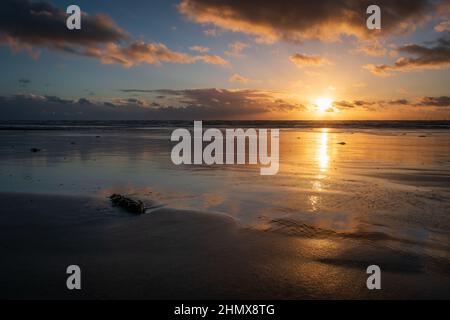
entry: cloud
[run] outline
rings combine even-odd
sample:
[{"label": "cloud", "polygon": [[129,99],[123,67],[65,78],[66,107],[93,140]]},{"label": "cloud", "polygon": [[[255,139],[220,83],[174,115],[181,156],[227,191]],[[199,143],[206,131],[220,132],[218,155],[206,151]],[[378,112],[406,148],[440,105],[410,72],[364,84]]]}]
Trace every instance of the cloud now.
[{"label": "cloud", "polygon": [[104,49],[90,49],[83,53],[85,55],[97,58],[104,64],[121,64],[127,67],[130,67],[140,63],[157,64],[164,62],[181,63],[192,63],[191,58],[189,55],[172,51],[163,44],[159,43],[153,43],[135,42],[126,47],[121,46],[113,43],[108,44]]},{"label": "cloud", "polygon": [[410,101],[406,99],[396,99],[398,100],[394,100],[388,101],[388,104],[393,105],[409,105],[410,103]]},{"label": "cloud", "polygon": [[18,81],[21,87],[25,87],[32,82],[30,81],[32,80],[25,78],[20,78]]},{"label": "cloud", "polygon": [[434,28],[435,31],[440,32],[450,31],[450,21],[448,20],[440,22],[438,25],[437,24]]},{"label": "cloud", "polygon": [[347,100],[333,102],[333,107],[334,107],[340,110],[345,110],[358,108],[362,108],[373,111],[377,110],[381,108],[390,107],[407,107],[411,108],[418,107],[450,107],[450,97],[446,96],[440,96],[438,97],[423,97],[410,100],[405,98],[392,100],[383,100],[371,101],[361,100],[345,101]]},{"label": "cloud", "polygon": [[69,104],[73,102],[72,100],[63,99],[59,97],[55,96],[49,96],[47,95],[43,97],[45,99],[43,100],[50,103],[65,104]]},{"label": "cloud", "polygon": [[229,44],[229,50],[224,52],[226,53],[225,54],[229,56],[239,57],[241,56],[244,49],[248,47],[249,47],[249,45],[245,43],[237,41],[238,42],[236,42]]},{"label": "cloud", "polygon": [[[152,93],[155,91],[151,89],[119,89],[118,91],[126,93]],[[166,96],[159,96],[160,98],[164,98]]]},{"label": "cloud", "polygon": [[436,6],[436,10],[438,14],[442,20],[439,24],[434,27],[434,30],[438,32],[443,32],[450,31],[450,1],[447,0],[440,3]]},{"label": "cloud", "polygon": [[192,58],[192,61],[196,62],[197,61],[202,61],[206,63],[218,65],[225,65],[229,64],[229,62],[221,57],[217,55],[203,55],[199,56],[196,56]]},{"label": "cloud", "polygon": [[249,115],[251,114],[255,115],[274,112],[291,112],[304,110],[304,106],[298,103],[289,102],[278,94],[270,91],[254,90],[231,90],[211,88],[209,89],[171,90],[155,90],[154,93],[169,96],[176,97],[182,106],[187,107],[205,108],[210,111],[215,110],[228,113],[239,116],[241,114]]},{"label": "cloud", "polygon": [[366,10],[372,1],[350,0],[324,0],[320,1],[300,0],[270,1],[228,0],[182,0],[177,7],[179,12],[191,21],[201,24],[210,24],[222,29],[237,32],[254,35],[259,42],[272,43],[280,39],[286,39],[298,41],[317,39],[326,41],[337,40],[343,35],[352,35],[362,39],[367,39],[375,36],[385,36],[414,30],[416,26],[427,20],[428,14],[434,10],[434,0],[382,0],[376,1],[382,11],[382,30],[376,32],[367,29],[366,24],[367,15]]},{"label": "cloud", "polygon": [[365,43],[362,44],[358,46],[357,51],[358,52],[363,53],[370,56],[383,56],[387,53],[387,49],[380,42],[376,41],[375,42]]},{"label": "cloud", "polygon": [[158,103],[154,101],[140,98],[116,98],[91,100],[82,97],[78,99],[71,100],[53,96],[46,96],[30,94],[7,96],[0,96],[0,120],[39,120],[52,119],[59,120],[64,119],[133,120],[140,120],[163,119],[167,120],[220,119],[245,119],[286,118],[293,112],[305,110],[304,105],[290,102],[274,92],[255,90],[225,90],[212,88],[207,89],[172,90],[168,89],[155,90],[127,89],[120,90],[129,93],[147,93],[157,96],[165,95]]},{"label": "cloud", "polygon": [[436,11],[441,15],[445,15],[450,13],[450,1],[448,0],[443,0],[445,1],[440,1],[440,2],[436,4]]},{"label": "cloud", "polygon": [[244,84],[249,83],[251,81],[250,79],[240,75],[236,73],[229,78],[230,83],[231,82],[236,82]]},{"label": "cloud", "polygon": [[208,37],[219,37],[217,36],[221,35],[221,31],[216,29],[208,29],[203,31],[204,35]]},{"label": "cloud", "polygon": [[340,110],[347,110],[351,109],[362,108],[369,111],[374,111],[387,106],[414,106],[414,103],[406,99],[399,99],[395,100],[391,100],[387,101],[383,100],[372,101],[364,100],[357,100],[347,101],[345,100],[333,102],[333,107],[334,107]]},{"label": "cloud", "polygon": [[446,96],[441,96],[439,97],[423,97],[417,105],[422,106],[426,106],[445,107],[450,107],[450,97]]},{"label": "cloud", "polygon": [[342,100],[344,101],[337,101],[333,102],[333,107],[335,107],[340,110],[351,109],[361,107],[365,108],[369,108],[374,105],[378,103],[377,102],[371,101],[358,100],[348,101]]},{"label": "cloud", "polygon": [[289,59],[299,68],[301,68],[311,66],[317,67],[329,64],[329,61],[319,56],[296,53],[296,54],[290,56]]},{"label": "cloud", "polygon": [[355,106],[352,102],[344,101],[335,101],[337,102],[333,102],[333,106],[341,110],[350,109],[354,108]]},{"label": "cloud", "polygon": [[97,58],[104,64],[121,64],[127,67],[131,67],[140,63],[159,64],[166,62],[182,64],[190,64],[200,61],[211,64],[225,65],[229,63],[219,56],[213,55],[191,55],[170,50],[167,46],[161,43],[146,43],[141,41],[139,42],[134,42],[125,47],[112,43],[108,44],[104,49],[91,49],[81,54]]},{"label": "cloud", "polygon": [[0,42],[8,43],[13,49],[18,50],[25,48],[30,48],[36,46],[59,50],[67,50],[74,49],[80,46],[88,46],[100,43],[104,43],[121,41],[128,38],[128,34],[114,23],[107,15],[101,14],[91,16],[84,13],[82,19],[82,30],[74,32],[66,29],[66,12],[46,2],[33,2],[26,0],[3,0],[0,12]]},{"label": "cloud", "polygon": [[411,57],[405,57],[405,56],[398,58],[393,65],[379,64],[377,65],[369,64],[364,67],[374,74],[380,76],[390,76],[392,71],[407,71],[423,69],[437,69],[448,68],[450,65],[450,41],[440,37],[437,41],[435,46],[431,47],[415,44],[409,44],[401,46],[397,49],[398,52],[413,56]]},{"label": "cloud", "polygon": [[92,105],[92,102],[88,99],[84,98],[80,98],[78,101],[78,104],[83,105]]},{"label": "cloud", "polygon": [[83,13],[81,30],[74,31],[66,29],[66,12],[46,2],[32,2],[28,0],[4,0],[0,14],[0,44],[6,44],[15,52],[26,50],[35,58],[39,58],[36,49],[42,48],[59,51],[71,54],[96,58],[104,64],[120,64],[126,67],[131,67],[143,63],[153,64],[170,63],[192,64],[200,61],[211,64],[225,65],[229,62],[217,55],[193,55],[173,51],[164,44],[160,43],[146,43],[142,41],[136,41],[125,31],[116,25],[114,21],[105,14],[98,14],[93,16]]},{"label": "cloud", "polygon": [[190,50],[202,53],[206,53],[210,51],[211,50],[207,47],[200,46],[196,45],[197,46],[192,46],[191,45]]},{"label": "cloud", "polygon": [[[0,120],[146,120],[187,120],[202,119],[207,120],[286,119],[299,114],[295,113],[309,110],[304,105],[287,100],[281,93],[259,90],[230,90],[210,88],[205,89],[190,89],[180,90],[164,89],[156,90],[134,89],[123,89],[119,91],[130,93],[146,93],[156,96],[149,99],[138,98],[134,97],[130,98],[89,99],[82,97],[75,99],[67,99],[56,96],[48,96],[33,94],[20,94],[8,96],[0,96]],[[404,108],[398,110],[424,110],[431,108],[445,112],[450,111],[450,97],[446,96],[424,97],[411,100],[407,99],[401,99],[385,101],[354,100],[334,102],[332,107],[325,111],[332,112],[346,110],[363,109],[367,111],[377,111],[387,108]],[[163,96],[158,102],[154,101],[155,97]]]},{"label": "cloud", "polygon": [[93,48],[79,54],[97,58],[104,64],[121,64],[127,67],[132,67],[142,63],[152,64],[152,65],[164,63],[191,64],[200,61],[210,64],[223,65],[229,64],[227,63],[229,62],[217,55],[192,55],[173,51],[165,45],[161,43],[147,43],[141,41],[137,42],[133,42],[127,46],[121,46],[114,43],[109,43],[103,48]]}]

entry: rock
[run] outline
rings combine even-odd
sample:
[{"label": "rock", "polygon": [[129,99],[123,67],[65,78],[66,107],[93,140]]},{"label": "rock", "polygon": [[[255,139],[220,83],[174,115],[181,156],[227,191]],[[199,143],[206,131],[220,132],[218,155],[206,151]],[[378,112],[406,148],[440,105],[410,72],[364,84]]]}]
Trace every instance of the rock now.
[{"label": "rock", "polygon": [[342,145],[346,145],[346,142],[340,142],[337,144]]},{"label": "rock", "polygon": [[109,197],[113,203],[113,204],[118,206],[129,212],[139,214],[144,214],[146,210],[145,206],[143,202],[139,200],[134,200],[132,199],[119,194],[114,194]]},{"label": "rock", "polygon": [[41,151],[41,149],[35,148],[31,148],[30,151],[34,153]]}]

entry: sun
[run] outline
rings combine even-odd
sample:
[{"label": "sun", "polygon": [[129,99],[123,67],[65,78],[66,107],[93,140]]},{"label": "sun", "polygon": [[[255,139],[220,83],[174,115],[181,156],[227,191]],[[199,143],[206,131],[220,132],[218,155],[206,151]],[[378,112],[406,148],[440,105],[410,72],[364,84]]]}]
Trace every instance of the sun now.
[{"label": "sun", "polygon": [[317,111],[321,113],[322,113],[326,111],[330,108],[332,108],[332,104],[333,100],[331,98],[327,97],[322,97],[315,100],[314,103],[317,108]]}]

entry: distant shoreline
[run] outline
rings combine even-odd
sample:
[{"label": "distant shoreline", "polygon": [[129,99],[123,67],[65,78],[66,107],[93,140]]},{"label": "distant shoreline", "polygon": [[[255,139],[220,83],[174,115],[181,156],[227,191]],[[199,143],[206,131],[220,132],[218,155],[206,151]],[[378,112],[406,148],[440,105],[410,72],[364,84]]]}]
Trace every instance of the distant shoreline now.
[{"label": "distant shoreline", "polygon": [[[398,129],[421,130],[450,130],[450,120],[348,120],[344,121],[336,120],[203,120],[203,126],[219,127],[261,127],[287,129],[316,129],[320,128],[349,129],[355,130],[360,129],[389,129],[393,130]],[[158,129],[193,126],[193,120],[42,120],[38,121],[34,120],[0,120],[0,130],[79,130],[140,129]]]}]

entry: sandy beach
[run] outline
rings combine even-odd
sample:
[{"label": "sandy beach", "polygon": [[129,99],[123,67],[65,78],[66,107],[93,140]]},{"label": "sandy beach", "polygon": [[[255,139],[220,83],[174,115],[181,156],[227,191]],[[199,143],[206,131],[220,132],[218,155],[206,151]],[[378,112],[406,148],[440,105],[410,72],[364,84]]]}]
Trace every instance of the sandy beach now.
[{"label": "sandy beach", "polygon": [[[422,257],[357,239],[315,236],[305,237],[288,236],[270,232],[261,232],[240,227],[231,217],[225,215],[168,209],[159,209],[150,214],[135,216],[110,207],[108,202],[90,198],[20,194],[0,194],[0,201],[10,203],[1,214],[1,237],[3,262],[0,268],[2,276],[0,298],[5,299],[182,299],[306,299],[415,298],[448,298],[450,282],[448,261]],[[365,266],[383,261],[383,291],[368,291],[365,285]],[[83,269],[83,286],[81,292],[70,292],[64,287],[66,266],[75,263]]]},{"label": "sandy beach", "polygon": [[[167,138],[170,130],[160,128],[118,130],[105,128],[52,130],[3,130],[0,139],[0,200],[2,207],[0,218],[0,244],[2,259],[0,267],[0,297],[4,299],[275,299],[368,299],[450,298],[449,181],[450,172],[448,131],[433,129],[383,130],[316,128],[281,130],[280,173],[273,177],[261,177],[256,166],[174,166],[168,158],[171,145]],[[113,206],[108,198],[115,191],[144,201],[150,209],[145,215],[133,215]],[[75,263],[83,269],[83,289],[77,292],[67,290],[65,267]],[[382,290],[369,291],[366,286],[366,268],[373,263],[382,268]],[[40,152],[29,152],[35,146]]]}]

